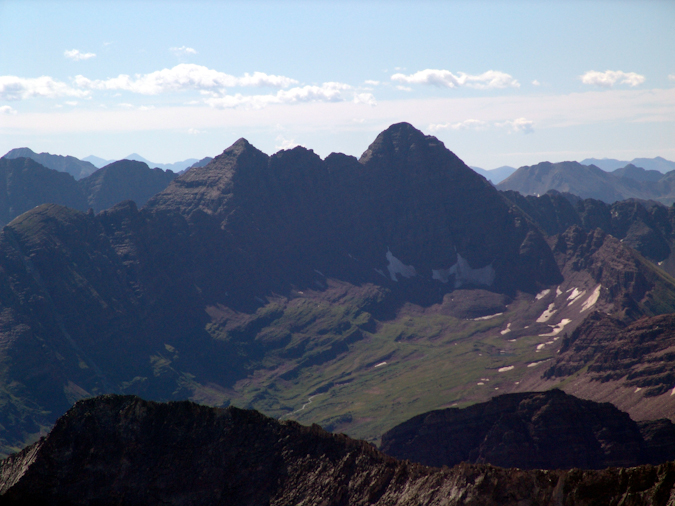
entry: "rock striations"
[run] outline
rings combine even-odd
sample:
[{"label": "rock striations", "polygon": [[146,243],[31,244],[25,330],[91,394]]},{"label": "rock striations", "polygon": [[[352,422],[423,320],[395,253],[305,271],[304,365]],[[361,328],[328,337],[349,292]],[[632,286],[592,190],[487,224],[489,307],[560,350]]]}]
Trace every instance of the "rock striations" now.
[{"label": "rock striations", "polygon": [[187,402],[159,404],[128,396],[106,396],[79,402],[57,422],[50,435],[0,463],[0,504],[141,505],[180,504],[195,506],[218,504],[244,506],[301,504],[330,506],[363,504],[409,506],[422,504],[432,506],[479,505],[483,506],[550,505],[620,505],[664,506],[672,501],[675,470],[674,464],[599,471],[530,471],[464,464],[451,469],[436,469],[391,458],[365,443],[325,432],[317,426],[304,427],[294,422],[281,423],[254,412],[235,408],[213,409]]}]

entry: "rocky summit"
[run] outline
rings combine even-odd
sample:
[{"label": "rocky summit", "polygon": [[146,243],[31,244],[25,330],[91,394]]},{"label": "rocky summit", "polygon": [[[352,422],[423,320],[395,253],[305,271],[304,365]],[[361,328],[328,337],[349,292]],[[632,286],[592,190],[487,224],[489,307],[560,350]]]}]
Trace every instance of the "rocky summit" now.
[{"label": "rocky summit", "polygon": [[432,468],[388,457],[366,443],[326,432],[317,426],[305,427],[293,422],[279,422],[254,412],[234,408],[216,409],[185,402],[162,404],[144,401],[132,396],[106,396],[78,402],[67,414],[60,418],[48,436],[0,463],[0,504],[141,505],[175,504],[196,506],[218,504],[244,506],[301,504],[329,506],[366,505],[511,506],[522,505],[620,505],[665,506],[674,500],[675,464],[596,471],[531,471],[465,464],[449,469]]}]

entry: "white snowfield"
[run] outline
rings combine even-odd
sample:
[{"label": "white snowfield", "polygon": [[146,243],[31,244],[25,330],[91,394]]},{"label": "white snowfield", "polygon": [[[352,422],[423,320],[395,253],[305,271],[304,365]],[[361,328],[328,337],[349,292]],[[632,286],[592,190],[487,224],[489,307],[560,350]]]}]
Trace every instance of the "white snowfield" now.
[{"label": "white snowfield", "polygon": [[536,295],[534,299],[539,300],[543,298],[550,293],[551,290],[549,289],[545,289]]},{"label": "white snowfield", "polygon": [[582,308],[580,312],[586,311],[592,307],[598,300],[600,295],[601,289],[601,285],[598,285],[591,294],[587,300],[583,303]]},{"label": "white snowfield", "polygon": [[552,359],[546,359],[544,360],[537,361],[529,364],[526,366],[529,368],[535,367],[548,361]]},{"label": "white snowfield", "polygon": [[575,287],[572,291],[571,295],[567,298],[569,305],[570,305],[577,301],[579,298],[583,296],[586,292],[585,290],[579,291],[579,289]]},{"label": "white snowfield", "polygon": [[511,328],[511,323],[508,323],[506,328],[500,332],[502,336],[503,335],[504,335],[510,332],[511,332],[510,326]]},{"label": "white snowfield", "polygon": [[505,313],[502,312],[498,313],[481,317],[475,318],[472,320],[477,321],[488,320],[499,316],[504,314]]},{"label": "white snowfield", "polygon": [[498,372],[503,373],[501,372],[506,372],[514,369],[516,367],[512,365],[510,366],[506,366],[498,369]]},{"label": "white snowfield", "polygon": [[457,262],[448,269],[432,269],[432,278],[443,283],[447,283],[451,275],[455,275],[455,288],[458,288],[465,284],[471,284],[489,286],[493,284],[496,273],[491,263],[482,268],[472,269],[467,260],[457,253]]},{"label": "white snowfield", "polygon": [[569,319],[562,319],[557,325],[553,327],[552,331],[549,333],[543,334],[539,334],[540,337],[548,337],[555,336],[561,332],[567,324],[568,324],[573,320]]},{"label": "white snowfield", "polygon": [[551,302],[548,307],[539,317],[536,321],[538,323],[543,323],[549,320],[553,315],[556,311],[554,308],[555,308],[555,302]]},{"label": "white snowfield", "polygon": [[388,248],[386,255],[387,260],[389,261],[387,268],[389,272],[391,279],[396,282],[398,281],[397,274],[398,274],[406,278],[414,277],[417,274],[415,268],[411,265],[407,266],[392,254]]}]

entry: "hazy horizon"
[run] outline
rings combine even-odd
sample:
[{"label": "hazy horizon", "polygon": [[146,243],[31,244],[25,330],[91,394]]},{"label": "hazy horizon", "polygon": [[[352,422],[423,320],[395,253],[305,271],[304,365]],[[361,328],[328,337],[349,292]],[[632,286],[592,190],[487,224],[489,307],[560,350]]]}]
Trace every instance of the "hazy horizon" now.
[{"label": "hazy horizon", "polygon": [[675,3],[662,1],[642,2],[391,2],[157,2],[60,2],[3,0],[0,9],[0,152],[26,146],[37,152],[117,160],[133,152],[160,164],[217,155],[242,136],[267,153],[301,144],[324,157],[334,150],[359,157],[378,133],[393,123],[405,121],[438,138],[468,164],[486,169],[590,158],[675,158],[675,35],[670,26],[675,18]]}]

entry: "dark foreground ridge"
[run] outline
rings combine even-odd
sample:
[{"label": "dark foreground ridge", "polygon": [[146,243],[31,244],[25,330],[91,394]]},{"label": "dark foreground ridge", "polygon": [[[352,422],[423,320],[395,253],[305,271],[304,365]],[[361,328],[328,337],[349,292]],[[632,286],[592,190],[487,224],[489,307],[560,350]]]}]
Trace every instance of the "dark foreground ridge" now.
[{"label": "dark foreground ridge", "polygon": [[49,436],[0,463],[0,504],[97,504],[270,505],[304,504],[309,505],[519,505],[672,505],[675,464],[597,471],[529,471],[465,464],[452,468],[437,469],[390,458],[366,443],[326,432],[317,426],[305,427],[293,422],[280,423],[251,410],[210,408],[189,402],[158,403],[145,401],[133,396],[108,395],[79,402],[59,420]]},{"label": "dark foreground ridge", "polygon": [[601,469],[609,467],[627,467],[650,463],[656,464],[675,459],[675,426],[667,419],[637,423],[610,403],[598,403],[577,398],[556,389],[544,392],[530,392],[502,395],[464,409],[452,408],[421,414],[393,428],[383,435],[381,450],[392,456],[434,466],[452,466],[462,462],[487,463],[504,467],[517,467],[527,469],[567,469],[575,467],[587,469]]}]

